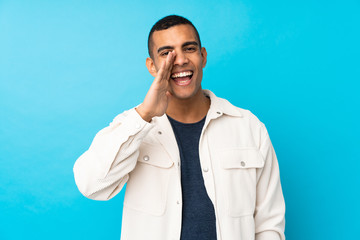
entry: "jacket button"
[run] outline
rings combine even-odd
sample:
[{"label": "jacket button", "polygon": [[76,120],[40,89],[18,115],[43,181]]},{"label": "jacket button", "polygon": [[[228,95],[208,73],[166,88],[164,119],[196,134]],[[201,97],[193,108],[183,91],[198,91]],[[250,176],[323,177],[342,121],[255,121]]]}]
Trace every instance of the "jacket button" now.
[{"label": "jacket button", "polygon": [[150,159],[148,155],[145,155],[143,158],[144,161],[148,161]]},{"label": "jacket button", "polygon": [[210,170],[206,167],[204,168],[203,169],[204,172],[208,172]]},{"label": "jacket button", "polygon": [[180,204],[180,201],[178,199],[177,204]]},{"label": "jacket button", "polygon": [[158,131],[158,134],[161,135],[163,133],[160,131]]},{"label": "jacket button", "polygon": [[244,167],[246,166],[244,165],[246,165],[244,161],[241,161],[241,166]]}]

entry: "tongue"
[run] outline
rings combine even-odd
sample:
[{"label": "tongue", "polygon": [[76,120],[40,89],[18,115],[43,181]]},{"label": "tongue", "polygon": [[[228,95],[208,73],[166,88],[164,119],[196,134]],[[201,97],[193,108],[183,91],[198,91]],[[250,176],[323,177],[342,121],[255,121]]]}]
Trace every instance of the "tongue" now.
[{"label": "tongue", "polygon": [[190,80],[190,77],[188,76],[184,77],[178,77],[173,80],[177,81],[183,81]]}]

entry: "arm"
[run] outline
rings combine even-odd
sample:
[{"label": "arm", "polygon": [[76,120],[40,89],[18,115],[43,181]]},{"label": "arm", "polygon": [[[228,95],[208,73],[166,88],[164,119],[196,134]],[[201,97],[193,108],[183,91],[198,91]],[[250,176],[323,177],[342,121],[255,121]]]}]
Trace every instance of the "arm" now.
[{"label": "arm", "polygon": [[87,197],[96,200],[107,200],[118,194],[128,179],[128,173],[134,170],[139,152],[138,150],[143,139],[153,126],[142,119],[134,108],[117,116],[109,126],[97,133],[89,149],[79,157],[74,166],[74,173],[75,181],[81,193]]},{"label": "arm", "polygon": [[122,188],[129,178],[129,173],[135,168],[139,152],[139,148],[143,139],[153,126],[150,122],[153,117],[158,116],[162,116],[166,110],[171,96],[169,82],[172,68],[175,57],[175,53],[170,52],[165,61],[161,62],[161,66],[157,72],[150,57],[147,61],[152,70],[152,74],[155,78],[143,102],[138,108],[127,111],[117,116],[109,126],[101,130],[95,137],[89,149],[76,160],[73,170],[76,184],[83,195],[94,200],[107,200],[115,196]]},{"label": "arm", "polygon": [[262,129],[262,142],[260,147],[260,151],[265,161],[265,165],[259,172],[257,178],[257,195],[255,216],[256,240],[285,240],[284,230],[285,228],[285,204],[281,187],[279,169],[277,158],[265,126],[263,124]]}]

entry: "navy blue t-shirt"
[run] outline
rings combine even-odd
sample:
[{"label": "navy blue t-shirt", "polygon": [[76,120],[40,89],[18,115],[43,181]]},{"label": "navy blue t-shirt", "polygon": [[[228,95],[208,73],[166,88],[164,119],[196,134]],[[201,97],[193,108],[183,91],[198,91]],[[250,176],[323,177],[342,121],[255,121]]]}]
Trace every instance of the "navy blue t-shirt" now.
[{"label": "navy blue t-shirt", "polygon": [[182,123],[175,120],[168,116],[168,118],[172,126],[178,145],[180,154],[181,166],[181,174],[182,196],[183,200],[182,217],[181,240],[216,240],[216,220],[214,207],[206,191],[201,169],[199,155],[199,143],[201,132],[205,122],[205,118],[196,123]]}]

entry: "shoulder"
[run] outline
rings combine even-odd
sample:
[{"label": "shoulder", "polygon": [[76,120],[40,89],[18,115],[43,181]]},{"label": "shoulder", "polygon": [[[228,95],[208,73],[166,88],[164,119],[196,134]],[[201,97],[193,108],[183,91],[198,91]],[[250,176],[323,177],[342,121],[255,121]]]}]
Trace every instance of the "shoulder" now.
[{"label": "shoulder", "polygon": [[262,126],[264,125],[255,114],[253,114],[250,110],[233,105],[230,101],[224,98],[218,97],[213,93],[208,90],[207,89],[207,93],[211,96],[211,99],[214,104],[214,108],[218,109],[225,115],[241,118],[243,121],[247,121],[253,125]]}]

